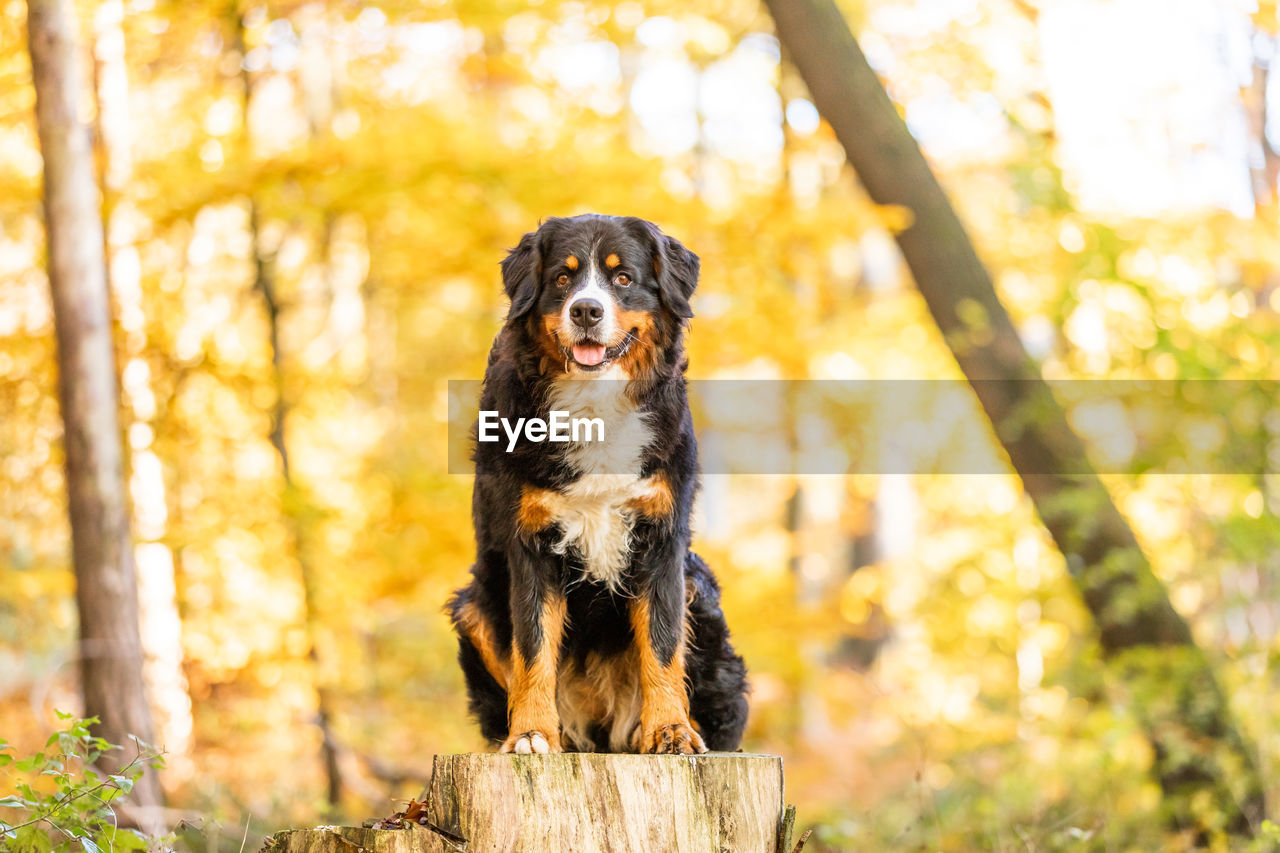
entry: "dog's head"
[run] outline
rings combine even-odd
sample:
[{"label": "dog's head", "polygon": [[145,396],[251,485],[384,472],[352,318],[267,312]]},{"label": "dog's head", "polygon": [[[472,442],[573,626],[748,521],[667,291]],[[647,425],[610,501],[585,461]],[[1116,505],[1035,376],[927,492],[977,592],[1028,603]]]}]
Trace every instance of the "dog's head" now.
[{"label": "dog's head", "polygon": [[683,324],[693,315],[689,302],[697,283],[699,258],[652,223],[637,218],[590,215],[545,220],[536,231],[525,235],[502,263],[503,282],[511,303],[506,325],[529,336],[541,355],[543,373],[566,373],[576,377],[604,375],[610,366],[616,366],[626,378],[638,378],[655,370],[679,345]]}]

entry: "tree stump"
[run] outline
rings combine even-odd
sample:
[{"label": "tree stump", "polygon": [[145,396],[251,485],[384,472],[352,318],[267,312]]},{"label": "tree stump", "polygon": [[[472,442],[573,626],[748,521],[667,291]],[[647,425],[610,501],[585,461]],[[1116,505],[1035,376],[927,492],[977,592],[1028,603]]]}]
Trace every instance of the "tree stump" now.
[{"label": "tree stump", "polygon": [[688,756],[569,754],[547,755],[456,754],[435,756],[432,778],[424,795],[425,823],[407,821],[404,829],[329,827],[276,833],[267,843],[269,853],[499,853],[612,853],[790,853],[790,834],[794,811],[784,807],[782,759],[776,756],[725,753]]}]

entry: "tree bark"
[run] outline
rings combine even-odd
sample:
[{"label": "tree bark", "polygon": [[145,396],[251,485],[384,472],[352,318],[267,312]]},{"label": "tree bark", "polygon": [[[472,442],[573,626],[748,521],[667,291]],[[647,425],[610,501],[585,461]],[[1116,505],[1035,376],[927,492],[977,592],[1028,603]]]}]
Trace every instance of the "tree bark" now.
[{"label": "tree bark", "polygon": [[[86,714],[101,718],[95,733],[125,748],[102,759],[104,766],[117,766],[132,757],[131,735],[150,742],[154,735],[143,682],[136,587],[122,458],[115,365],[103,252],[103,235],[89,131],[77,116],[83,98],[70,0],[29,0],[28,33],[36,100],[37,129],[44,163],[44,205],[48,245],[48,270],[58,345],[60,402],[63,417],[66,476],[79,621],[81,678]],[[161,806],[162,798],[157,775],[149,769],[134,788],[132,803],[144,807]],[[138,820],[150,829],[145,813]]]},{"label": "tree bark", "polygon": [[1270,55],[1259,57],[1256,47],[1252,65],[1250,85],[1242,93],[1250,133],[1261,155],[1261,162],[1249,164],[1256,208],[1263,208],[1277,201],[1277,181],[1280,177],[1280,154],[1271,143],[1267,130],[1269,115],[1267,96],[1272,70],[1275,64],[1280,61],[1280,40],[1256,30],[1254,36],[1255,41],[1265,38],[1270,40]]},{"label": "tree bark", "polygon": [[719,753],[699,756],[567,754],[541,755],[464,754],[436,756],[432,778],[426,793],[426,826],[410,822],[405,829],[330,828],[276,833],[264,848],[275,853],[348,853],[358,846],[373,853],[442,853],[459,850],[516,853],[623,851],[630,853],[696,853],[727,850],[736,853],[772,853],[785,845],[790,827],[784,820],[782,761],[776,756]]},{"label": "tree bark", "polygon": [[900,115],[863,54],[833,0],[766,0],[780,39],[802,75],[819,110],[833,128],[851,164],[874,203],[909,208],[914,223],[895,237],[929,310],[981,404],[1042,519],[1066,559],[1067,566],[1096,625],[1104,656],[1117,663],[1155,753],[1154,770],[1163,789],[1167,813],[1175,823],[1205,830],[1191,809],[1192,798],[1206,793],[1233,833],[1248,834],[1259,826],[1264,815],[1264,791],[1252,753],[1235,727],[1227,702],[1204,655],[1193,642],[1188,625],[1174,609],[1129,526],[1087,460],[1083,447],[1024,347],[960,221]]}]

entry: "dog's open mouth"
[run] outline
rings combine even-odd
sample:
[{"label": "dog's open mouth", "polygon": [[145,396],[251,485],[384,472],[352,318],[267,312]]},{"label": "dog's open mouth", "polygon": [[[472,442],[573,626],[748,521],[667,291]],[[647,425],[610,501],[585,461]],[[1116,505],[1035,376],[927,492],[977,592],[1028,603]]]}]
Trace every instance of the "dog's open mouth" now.
[{"label": "dog's open mouth", "polygon": [[577,343],[568,349],[567,353],[576,365],[587,370],[594,370],[601,369],[609,363],[627,352],[636,336],[637,329],[632,329],[623,339],[620,343],[614,346],[609,346],[588,340]]}]

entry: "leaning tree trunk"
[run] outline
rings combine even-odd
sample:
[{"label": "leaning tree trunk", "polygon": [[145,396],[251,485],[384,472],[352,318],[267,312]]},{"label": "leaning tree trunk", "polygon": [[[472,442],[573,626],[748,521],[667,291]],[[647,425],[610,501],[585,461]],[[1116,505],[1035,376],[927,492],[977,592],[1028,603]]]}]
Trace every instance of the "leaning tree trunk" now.
[{"label": "leaning tree trunk", "polygon": [[1088,461],[1082,445],[1024,347],[962,225],[900,115],[862,53],[833,0],[766,0],[780,39],[802,75],[819,110],[832,127],[873,202],[909,208],[914,222],[896,238],[926,304],[984,409],[1042,519],[1057,544],[1099,632],[1102,651],[1124,673],[1135,707],[1155,752],[1155,769],[1171,819],[1203,830],[1192,816],[1191,799],[1208,796],[1233,833],[1249,834],[1264,816],[1264,791],[1252,753],[1235,726],[1227,702],[1203,653],[1195,646],[1187,624],[1174,609],[1128,525]]},{"label": "leaning tree trunk", "polygon": [[275,833],[264,848],[272,853],[353,853],[358,848],[374,853],[444,853],[463,850],[520,853],[623,851],[630,853],[705,853],[712,850],[739,853],[792,853],[793,809],[784,807],[782,760],[775,756],[716,753],[698,756],[609,755],[570,753],[550,755],[466,754],[436,756],[432,778],[420,802],[412,802],[406,812],[364,828],[332,827]]},{"label": "leaning tree trunk", "polygon": [[[115,366],[103,253],[103,235],[89,131],[77,116],[81,101],[80,73],[70,0],[30,0],[28,7],[29,46],[36,97],[37,128],[44,162],[44,204],[48,244],[48,267],[58,345],[60,398],[63,419],[67,486],[79,614],[81,675],[86,714],[101,718],[95,733],[126,749],[102,758],[103,765],[118,765],[134,757],[129,735],[151,741],[152,723],[143,685],[136,588],[122,459]],[[162,805],[158,777],[149,769],[134,788],[133,803],[144,808]]]}]

